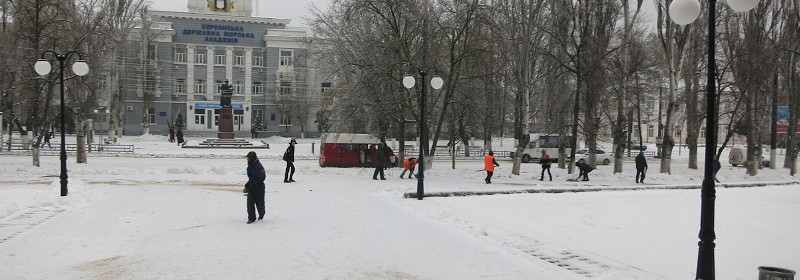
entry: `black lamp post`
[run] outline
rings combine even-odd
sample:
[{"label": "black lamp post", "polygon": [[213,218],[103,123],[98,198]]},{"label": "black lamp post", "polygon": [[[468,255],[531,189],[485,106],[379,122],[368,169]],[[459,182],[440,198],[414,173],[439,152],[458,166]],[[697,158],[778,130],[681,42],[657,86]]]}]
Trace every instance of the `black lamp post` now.
[{"label": "black lamp post", "polygon": [[[706,144],[704,170],[704,178],[701,190],[701,221],[698,244],[699,248],[696,272],[696,280],[711,280],[715,279],[714,251],[715,247],[714,217],[715,213],[715,183],[713,177],[713,164],[715,159],[715,152],[717,144],[717,105],[715,101],[716,96],[715,37],[716,5],[716,0],[708,0],[708,60],[706,93],[707,105],[706,128]],[[685,25],[694,21],[699,15],[701,6],[698,0],[675,0],[670,4],[669,13],[672,20],[679,25]],[[727,0],[728,6],[736,12],[746,12],[758,5],[759,0]]]},{"label": "black lamp post", "polygon": [[[435,69],[420,70],[415,67],[411,67],[417,71],[422,81],[422,91],[419,99],[420,105],[420,117],[419,121],[420,135],[420,148],[418,161],[419,168],[417,188],[417,196],[418,200],[422,200],[424,195],[424,154],[423,143],[428,143],[428,138],[426,132],[427,128],[425,124],[425,108],[426,90],[427,86],[425,83],[426,77],[429,71]],[[403,84],[406,88],[410,89],[415,86],[416,78],[409,74],[403,78]],[[443,85],[443,81],[441,77],[436,76],[431,79],[430,84],[433,89],[440,89]]]},{"label": "black lamp post", "polygon": [[64,72],[65,62],[71,54],[77,54],[79,58],[72,66],[73,73],[79,76],[83,76],[87,74],[89,70],[89,66],[84,62],[80,53],[73,51],[69,51],[62,54],[56,53],[55,51],[47,50],[42,53],[40,58],[34,65],[35,71],[40,75],[47,75],[51,70],[51,64],[46,60],[44,58],[47,53],[52,53],[59,62],[60,76],[60,125],[61,129],[60,140],[60,151],[61,171],[60,176],[61,192],[61,196],[66,196],[68,192],[68,178],[66,164],[67,154],[66,156],[65,139],[65,111],[64,88]]}]

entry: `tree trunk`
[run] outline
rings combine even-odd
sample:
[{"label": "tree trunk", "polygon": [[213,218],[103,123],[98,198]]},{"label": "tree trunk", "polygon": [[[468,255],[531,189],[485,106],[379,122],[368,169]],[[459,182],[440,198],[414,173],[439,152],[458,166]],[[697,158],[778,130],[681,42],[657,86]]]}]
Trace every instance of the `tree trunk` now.
[{"label": "tree trunk", "polygon": [[86,144],[84,125],[83,126],[84,121],[80,120],[80,117],[76,116],[76,140],[77,145],[76,162],[79,163],[87,163]]},{"label": "tree trunk", "polygon": [[[698,75],[692,75],[685,75],[684,83],[692,86],[687,86],[685,92],[686,96],[685,100],[686,110],[686,144],[689,150],[689,154],[688,169],[698,169],[698,151],[697,146],[699,131],[701,125],[702,119],[698,106],[705,103],[700,101],[698,97],[699,81]],[[682,141],[680,138],[678,142]]]},{"label": "tree trunk", "polygon": [[757,175],[759,166],[760,143],[759,131],[756,126],[756,100],[754,92],[745,92],[745,121],[748,133],[746,137],[747,148],[746,155],[746,162],[747,174],[753,176]]},{"label": "tree trunk", "polygon": [[40,147],[37,145],[33,145],[32,149],[33,157],[33,166],[38,167],[40,167]]}]

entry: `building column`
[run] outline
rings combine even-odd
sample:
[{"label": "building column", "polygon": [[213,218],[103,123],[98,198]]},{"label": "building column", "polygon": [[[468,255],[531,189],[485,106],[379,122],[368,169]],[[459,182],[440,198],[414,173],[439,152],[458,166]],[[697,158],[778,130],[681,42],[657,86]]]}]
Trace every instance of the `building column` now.
[{"label": "building column", "polygon": [[225,79],[228,80],[231,85],[235,84],[234,83],[233,76],[233,53],[234,47],[230,46],[226,46],[225,48],[226,52],[226,56],[225,75]]},{"label": "building column", "polygon": [[214,95],[216,92],[214,76],[214,72],[215,46],[206,46],[207,50],[206,62],[206,101],[214,101]]},{"label": "building column", "polygon": [[245,75],[244,79],[245,93],[245,101],[252,102],[252,93],[253,95],[252,88],[252,48],[245,48],[244,55],[244,63]]}]

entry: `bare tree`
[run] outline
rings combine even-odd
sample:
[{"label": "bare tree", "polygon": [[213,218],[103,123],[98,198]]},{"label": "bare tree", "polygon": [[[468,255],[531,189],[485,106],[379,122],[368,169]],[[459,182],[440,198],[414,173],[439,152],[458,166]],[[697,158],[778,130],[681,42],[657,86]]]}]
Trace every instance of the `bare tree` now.
[{"label": "bare tree", "polygon": [[744,130],[747,135],[747,173],[752,176],[756,175],[760,167],[761,147],[761,127],[766,125],[765,120],[769,110],[766,98],[761,98],[769,88],[777,58],[777,52],[772,44],[768,43],[768,35],[776,25],[776,18],[770,16],[770,4],[765,2],[752,11],[740,16],[729,16],[725,25],[727,32],[726,42],[729,46],[732,59],[732,73],[736,81],[733,85],[743,94],[745,107]]},{"label": "bare tree", "polygon": [[507,67],[504,71],[508,84],[513,90],[514,102],[513,125],[514,137],[516,144],[512,174],[516,175],[520,174],[521,163],[524,149],[528,146],[530,129],[530,99],[534,85],[535,70],[542,56],[537,55],[537,51],[544,48],[537,46],[542,43],[542,39],[545,34],[539,26],[546,15],[545,10],[547,1],[540,0],[518,1],[511,0],[507,1],[496,1],[495,6],[495,21],[494,26],[499,42],[504,42],[499,48],[503,63]]},{"label": "bare tree", "polygon": [[666,65],[664,65],[668,78],[668,89],[666,99],[666,117],[660,151],[661,160],[660,169],[660,173],[666,173],[671,174],[671,154],[675,143],[673,137],[673,131],[676,112],[678,108],[677,98],[678,84],[683,72],[684,61],[687,47],[691,38],[693,25],[681,26],[676,24],[670,20],[669,15],[668,8],[673,0],[656,0],[657,16],[657,28],[662,49],[664,50]]}]

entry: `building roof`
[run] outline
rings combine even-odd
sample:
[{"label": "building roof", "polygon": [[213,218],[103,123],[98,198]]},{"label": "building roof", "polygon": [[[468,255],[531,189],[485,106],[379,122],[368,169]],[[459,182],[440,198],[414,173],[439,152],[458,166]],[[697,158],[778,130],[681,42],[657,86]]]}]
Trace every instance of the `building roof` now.
[{"label": "building roof", "polygon": [[203,14],[186,12],[164,11],[151,11],[151,15],[160,17],[171,18],[197,19],[206,20],[212,20],[236,22],[254,23],[263,24],[271,24],[285,26],[289,24],[291,20],[290,19],[272,18],[253,17],[217,14]]}]

